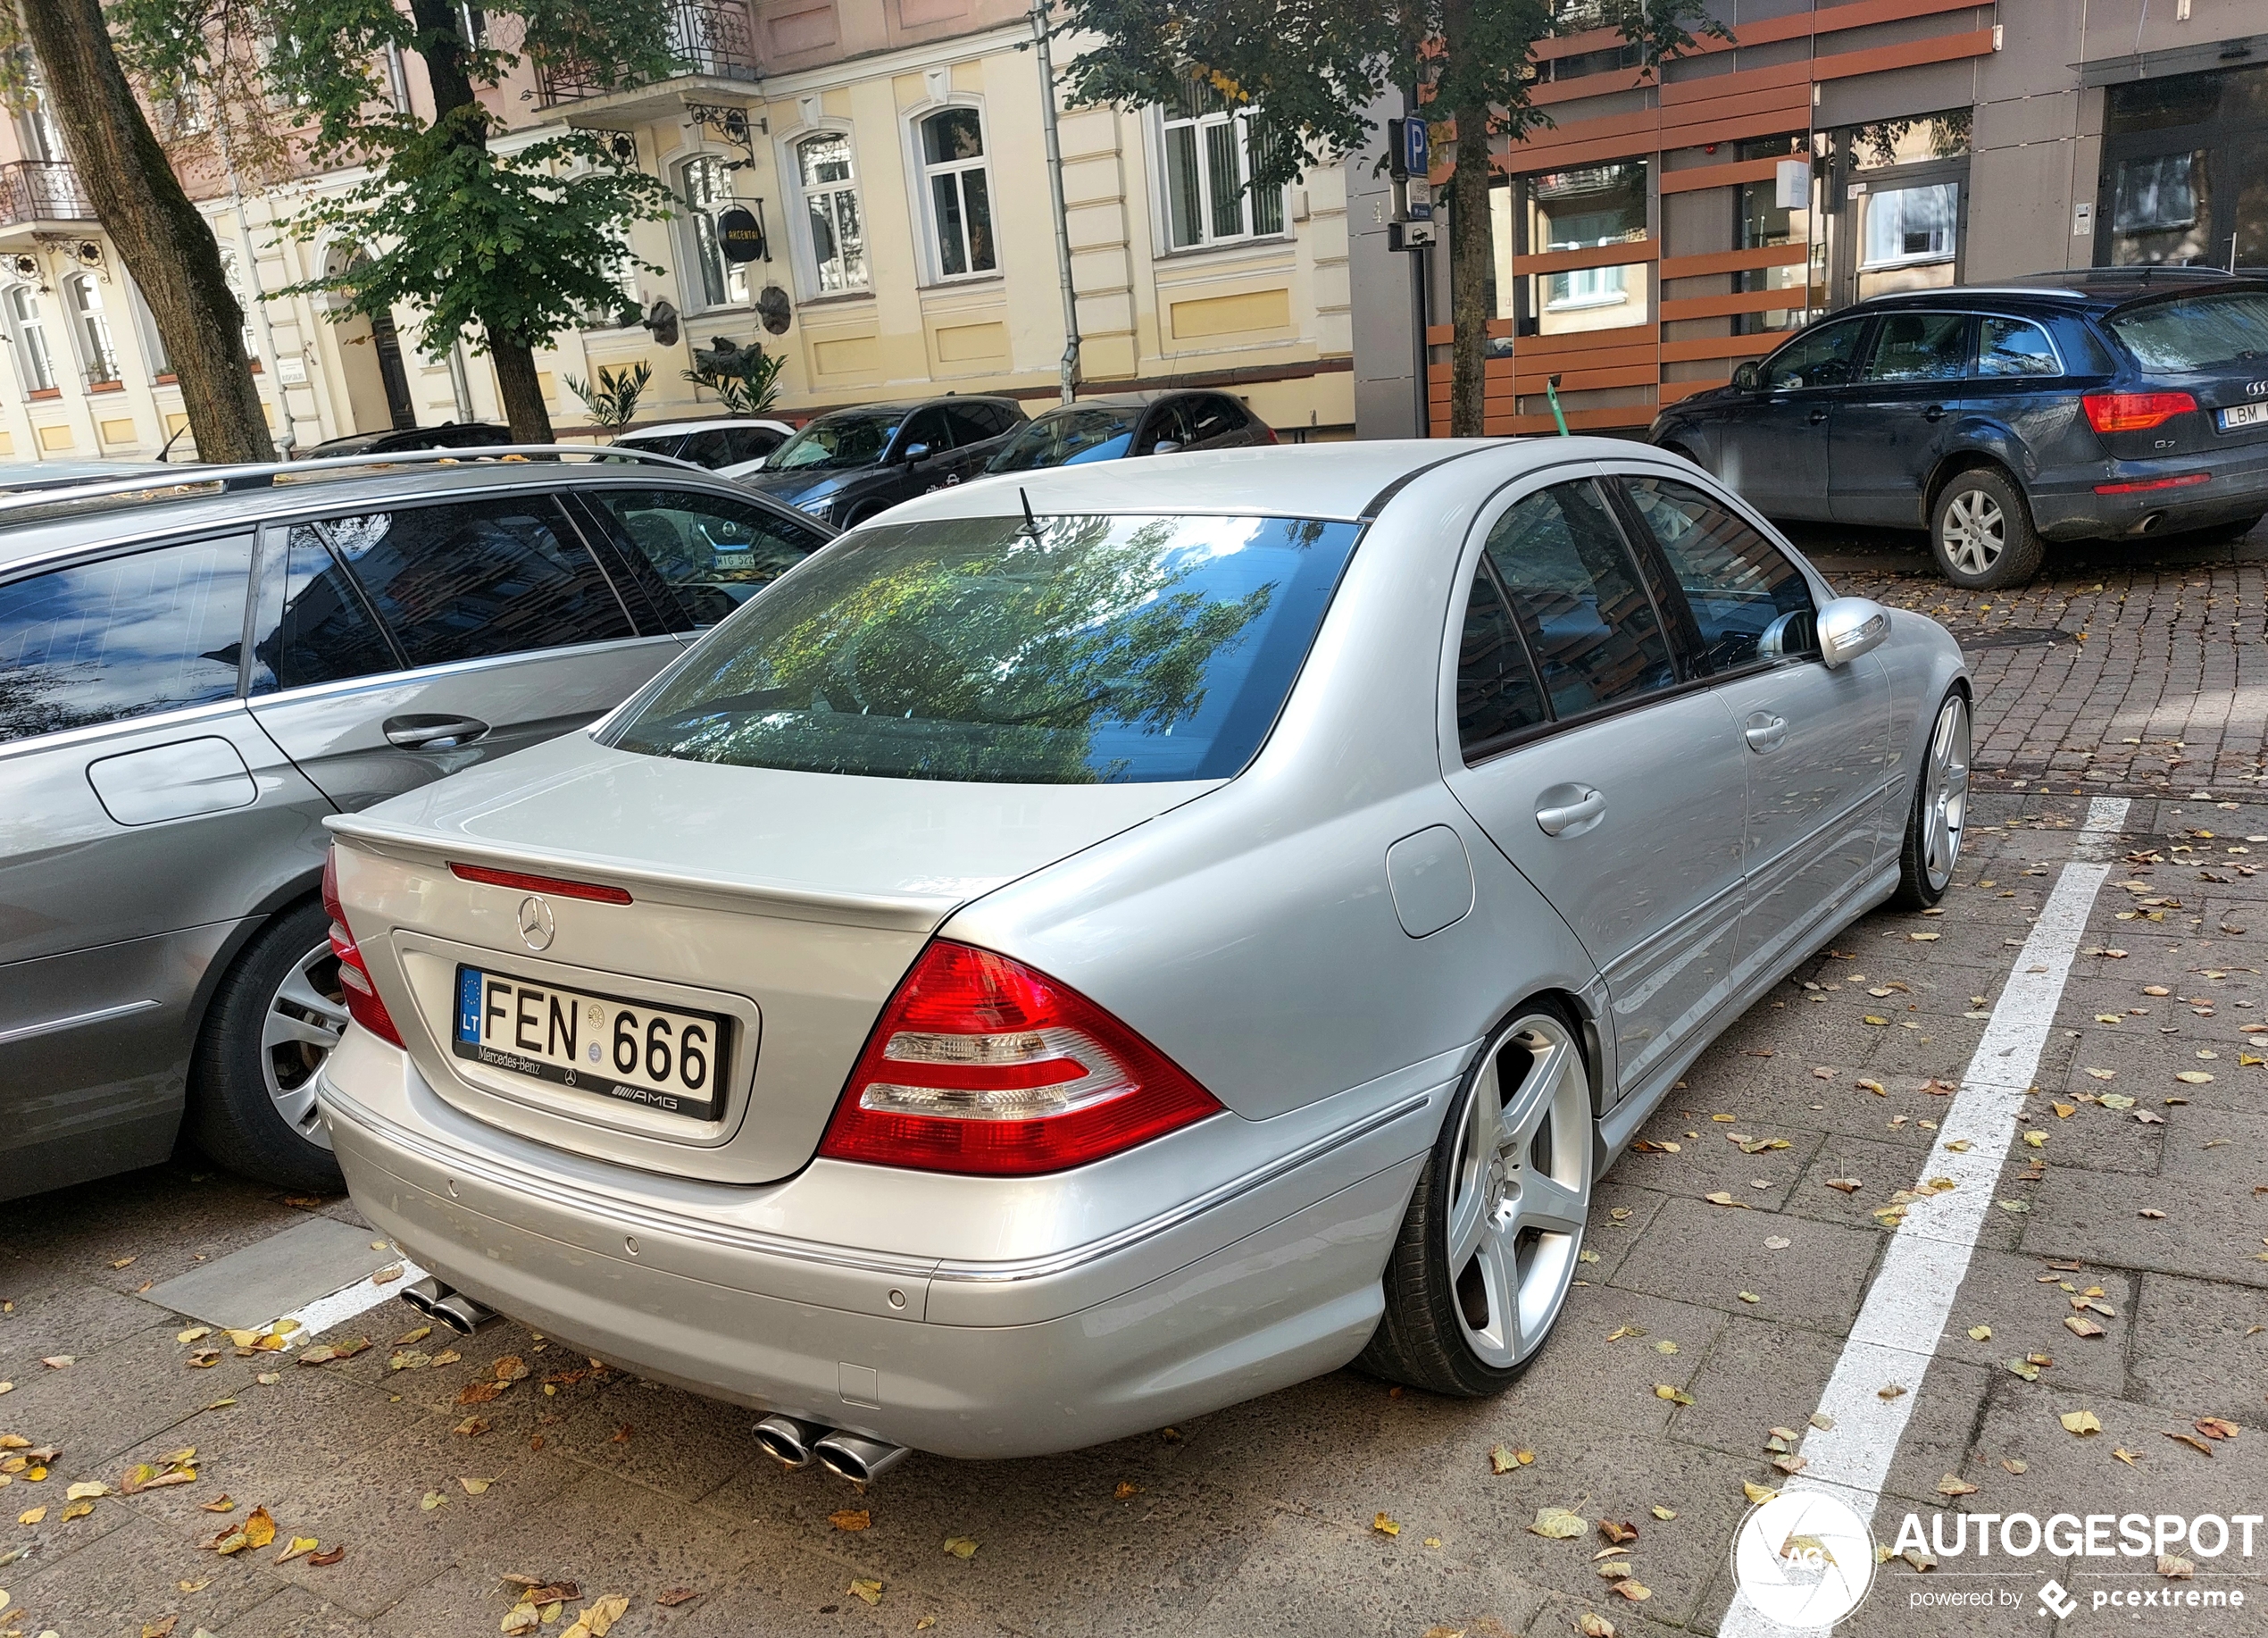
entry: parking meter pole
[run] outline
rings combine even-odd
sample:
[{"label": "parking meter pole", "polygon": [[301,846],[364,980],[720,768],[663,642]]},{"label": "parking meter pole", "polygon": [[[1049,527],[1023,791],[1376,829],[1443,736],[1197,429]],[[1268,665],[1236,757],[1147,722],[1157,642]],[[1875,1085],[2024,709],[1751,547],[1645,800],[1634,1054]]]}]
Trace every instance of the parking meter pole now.
[{"label": "parking meter pole", "polygon": [[1557,428],[1558,436],[1565,437],[1570,436],[1570,430],[1557,397],[1557,387],[1561,378],[1561,374],[1554,373],[1547,377],[1547,397]]}]

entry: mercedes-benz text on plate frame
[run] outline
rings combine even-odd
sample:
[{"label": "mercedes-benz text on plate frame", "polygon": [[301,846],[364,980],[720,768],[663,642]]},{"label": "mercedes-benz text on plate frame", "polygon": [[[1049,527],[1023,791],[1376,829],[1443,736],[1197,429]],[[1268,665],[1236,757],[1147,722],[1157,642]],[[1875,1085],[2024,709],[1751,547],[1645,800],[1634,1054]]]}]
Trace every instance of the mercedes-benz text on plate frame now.
[{"label": "mercedes-benz text on plate frame", "polygon": [[452,1049],[455,1056],[523,1076],[592,1092],[701,1121],[716,1119],[726,1074],[730,1022],[716,1015],[656,1007],[615,997],[580,992],[460,964],[456,974],[459,1002]]},{"label": "mercedes-benz text on plate frame", "polygon": [[790,1453],[860,1441],[875,1473],[900,1449],[996,1458],[1090,1445],[1178,1422],[1349,1365],[1446,1395],[1500,1392],[1547,1343],[1572,1287],[1596,1181],[1711,1038],[1872,905],[1941,896],[1947,844],[1922,780],[1930,724],[1967,719],[1960,650],[1933,622],[1834,591],[1740,501],[1674,456],[1579,437],[1207,451],[1023,471],[913,498],[785,572],[596,725],[330,822],[354,1017],[323,1074],[320,1103],[359,1208],[444,1284],[597,1358],[768,1413]]}]

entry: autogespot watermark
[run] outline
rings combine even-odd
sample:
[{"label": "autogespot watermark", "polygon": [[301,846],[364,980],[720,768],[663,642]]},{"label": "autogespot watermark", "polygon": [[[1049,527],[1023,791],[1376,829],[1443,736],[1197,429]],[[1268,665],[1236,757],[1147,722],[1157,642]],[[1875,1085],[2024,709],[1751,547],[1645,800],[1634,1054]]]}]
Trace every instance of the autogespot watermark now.
[{"label": "autogespot watermark", "polygon": [[[1736,1580],[1747,1602],[1768,1621],[1788,1629],[1816,1631],[1837,1625],[1868,1597],[1878,1561],[1897,1558],[1936,1573],[1907,1584],[1905,1602],[1910,1611],[2001,1609],[2062,1621],[2083,1611],[2204,1613],[2240,1609],[2261,1594],[2238,1583],[2250,1577],[2256,1551],[2268,1550],[2268,1518],[2261,1515],[2060,1513],[1906,1512],[1888,1547],[1878,1549],[1867,1521],[1829,1493],[1791,1490],[1750,1510],[1736,1535],[1731,1559]],[[2052,1575],[2041,1584],[1978,1585],[2002,1572],[2021,1572],[2042,1556],[2063,1564],[2072,1580],[2106,1584],[2070,1589]]]}]

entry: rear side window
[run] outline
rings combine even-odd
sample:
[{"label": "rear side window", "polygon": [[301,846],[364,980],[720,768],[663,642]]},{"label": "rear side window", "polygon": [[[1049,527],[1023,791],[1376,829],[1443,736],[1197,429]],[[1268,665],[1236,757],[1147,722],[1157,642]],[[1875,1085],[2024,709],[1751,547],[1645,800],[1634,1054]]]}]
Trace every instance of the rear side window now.
[{"label": "rear side window", "polygon": [[1877,327],[1862,379],[1870,382],[1923,381],[1958,379],[1966,372],[1968,315],[1960,313],[1894,313],[1883,316]]},{"label": "rear side window", "polygon": [[871,526],[845,539],[722,624],[610,732],[610,742],[630,752],[720,763],[885,777],[1055,784],[1215,779],[1234,775],[1256,751],[1289,690],[1359,531],[1356,524],[1276,518],[1116,514],[1042,517],[1035,532],[1021,515]]},{"label": "rear side window", "polygon": [[689,435],[678,453],[679,457],[706,468],[714,468],[729,464],[735,458],[731,452],[729,432],[722,429],[713,429]]},{"label": "rear side window", "polygon": [[255,653],[280,688],[288,689],[380,673],[396,669],[401,664],[346,572],[312,529],[292,530],[287,553],[285,598],[279,629],[256,639]]},{"label": "rear side window", "polygon": [[2022,320],[1989,316],[1980,319],[1975,372],[1981,377],[2056,376],[2063,371],[2048,337],[2039,325]]},{"label": "rear side window", "polygon": [[2182,372],[2235,363],[2241,358],[2268,356],[2268,293],[2235,292],[2179,297],[2112,314],[2108,326],[2145,369]]},{"label": "rear side window", "polygon": [[1666,638],[1629,550],[1594,481],[1587,480],[1552,486],[1518,501],[1498,519],[1486,541],[1486,552],[1522,616],[1553,712],[1562,719],[1613,705],[1675,684],[1678,680]]},{"label": "rear side window", "polygon": [[1479,564],[1469,594],[1460,646],[1455,701],[1460,746],[1471,761],[1518,732],[1544,722],[1547,715],[1526,646],[1488,562]]},{"label": "rear side window", "polygon": [[727,432],[728,454],[727,464],[759,459],[766,455],[784,440],[785,435],[775,429],[764,428],[731,429]]},{"label": "rear side window", "polygon": [[686,626],[705,626],[723,619],[746,598],[818,548],[827,539],[819,531],[778,517],[758,505],[687,491],[609,489],[588,490],[586,497],[613,523],[622,544],[653,566],[682,609]]},{"label": "rear side window", "polygon": [[943,412],[952,429],[953,442],[956,447],[964,447],[985,441],[997,435],[1005,415],[993,405],[978,404],[947,405]]},{"label": "rear side window", "polygon": [[295,561],[302,544],[327,550],[350,572],[413,668],[633,636],[631,623],[593,557],[547,499],[484,499],[361,514],[294,525],[289,533]]},{"label": "rear side window", "polygon": [[226,699],[236,695],[253,547],[249,536],[170,547],[48,572],[0,586],[0,743]]},{"label": "rear side window", "polygon": [[1242,409],[1231,401],[1217,396],[1209,396],[1197,400],[1190,407],[1194,410],[1193,439],[1200,441],[1228,436],[1243,430],[1246,423]]},{"label": "rear side window", "polygon": [[1781,655],[1808,652],[1816,647],[1810,589],[1793,562],[1731,510],[1697,488],[1673,479],[1636,475],[1622,480],[1635,508],[1661,550],[1698,628],[1703,651],[1700,669],[1712,674],[1733,670],[1757,661],[1763,637],[1784,616],[1796,616],[1780,628],[1774,648]]}]

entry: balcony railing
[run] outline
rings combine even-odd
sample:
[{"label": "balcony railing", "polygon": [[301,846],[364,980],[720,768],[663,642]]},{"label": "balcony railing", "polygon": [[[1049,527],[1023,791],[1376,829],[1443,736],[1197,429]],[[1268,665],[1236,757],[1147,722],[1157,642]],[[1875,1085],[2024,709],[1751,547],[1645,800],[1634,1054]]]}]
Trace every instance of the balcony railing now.
[{"label": "balcony railing", "polygon": [[95,213],[68,162],[21,161],[0,164],[0,226],[11,226],[36,221],[93,221]]},{"label": "balcony railing", "polygon": [[[745,0],[667,0],[668,39],[675,63],[671,77],[697,76],[753,81],[761,77],[753,20]],[[538,71],[538,96],[541,105],[547,108],[635,87],[648,80],[617,65],[582,60],[551,64]]]}]

